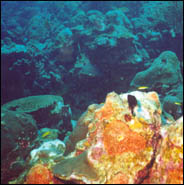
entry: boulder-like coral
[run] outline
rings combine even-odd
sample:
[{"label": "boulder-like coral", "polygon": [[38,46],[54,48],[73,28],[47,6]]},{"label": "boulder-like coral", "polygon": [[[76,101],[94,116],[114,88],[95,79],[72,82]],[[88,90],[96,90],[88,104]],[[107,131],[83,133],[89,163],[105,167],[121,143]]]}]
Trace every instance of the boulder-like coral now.
[{"label": "boulder-like coral", "polygon": [[181,82],[182,79],[180,71],[180,63],[175,53],[174,53],[170,51],[165,51],[161,53],[159,57],[154,60],[152,64],[147,70],[137,73],[135,77],[132,81],[130,85],[133,87],[145,86],[154,87],[159,83],[170,86]]},{"label": "boulder-like coral", "polygon": [[[155,92],[145,93],[137,91],[131,93],[118,95],[114,92],[108,94],[105,103],[100,106],[96,106],[88,109],[88,115],[87,113],[83,115],[83,120],[88,120],[84,122],[87,128],[86,137],[76,143],[74,152],[66,159],[57,164],[53,167],[53,171],[56,176],[63,180],[70,180],[75,182],[79,181],[85,183],[140,183],[147,177],[155,159],[155,157],[160,137],[159,131],[160,131],[161,120],[160,116],[162,111],[161,110],[158,96]],[[137,102],[133,110],[133,115],[128,100],[128,94],[136,98]],[[82,166],[89,170],[85,171],[78,166]],[[97,175],[93,176],[89,175],[92,172]]]},{"label": "boulder-like coral", "polygon": [[179,105],[182,105],[183,101],[183,79],[181,74],[180,63],[175,53],[174,53],[170,51],[165,51],[161,53],[159,57],[154,60],[151,66],[147,69],[143,71],[137,73],[135,77],[133,79],[130,85],[132,89],[134,89],[143,86],[148,86],[149,90],[154,90],[162,96],[160,97],[165,97],[161,101],[163,105],[163,111],[172,115],[175,120],[182,116],[182,111]]},{"label": "boulder-like coral", "polygon": [[163,102],[163,110],[167,112],[165,113],[168,113],[173,116],[173,117],[175,120],[179,117],[180,113],[181,115],[182,103],[180,103],[180,100],[175,96],[167,95],[169,96],[164,97]]}]

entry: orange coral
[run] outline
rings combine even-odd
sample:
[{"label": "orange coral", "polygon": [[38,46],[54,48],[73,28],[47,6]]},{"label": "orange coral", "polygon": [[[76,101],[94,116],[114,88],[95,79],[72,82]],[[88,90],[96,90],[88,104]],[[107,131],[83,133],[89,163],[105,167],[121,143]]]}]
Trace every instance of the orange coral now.
[{"label": "orange coral", "polygon": [[108,119],[113,115],[113,111],[112,104],[110,101],[109,103],[104,105],[100,110],[100,112],[99,110],[96,114],[96,118],[100,119],[98,120],[104,119]]},{"label": "orange coral", "polygon": [[31,168],[26,178],[26,180],[25,184],[49,184],[54,183],[53,175],[50,171],[45,165],[41,164],[37,164]]},{"label": "orange coral", "polygon": [[126,175],[121,172],[121,173],[116,174],[110,181],[108,184],[128,184],[128,179]]},{"label": "orange coral", "polygon": [[111,93],[109,93],[106,98],[105,104],[103,106],[100,110],[96,112],[95,117],[99,120],[107,120],[118,110],[116,110],[119,104],[119,100],[120,100],[117,94],[113,92]]},{"label": "orange coral", "polygon": [[105,129],[104,132],[103,137],[104,135],[104,143],[106,150],[109,153],[107,154],[113,155],[120,154],[124,152],[128,152],[128,151],[136,153],[145,148],[146,144],[146,141],[144,137],[135,132],[131,131],[129,127],[124,123],[121,121],[117,121],[117,120],[108,124]]},{"label": "orange coral", "polygon": [[170,125],[166,125],[162,127],[162,139],[158,147],[159,155],[156,156],[156,159],[154,164],[149,175],[149,178],[142,183],[147,184],[183,184],[183,121],[181,117],[179,120],[178,120],[174,123]]},{"label": "orange coral", "polygon": [[182,168],[180,169],[173,169],[168,171],[168,175],[167,182],[169,184],[183,184],[183,169]]}]

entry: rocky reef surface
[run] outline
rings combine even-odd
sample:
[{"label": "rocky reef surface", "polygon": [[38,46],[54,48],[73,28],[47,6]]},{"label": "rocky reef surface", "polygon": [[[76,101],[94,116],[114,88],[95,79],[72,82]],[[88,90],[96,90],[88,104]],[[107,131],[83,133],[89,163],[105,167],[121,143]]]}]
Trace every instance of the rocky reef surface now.
[{"label": "rocky reef surface", "polygon": [[[173,52],[169,51],[165,51],[160,54],[160,56],[155,59],[152,63],[150,67],[143,71],[137,73],[130,83],[130,89],[135,89],[141,86],[150,87],[147,89],[151,90],[155,90],[153,91],[159,92],[160,98],[160,100],[162,103],[164,114],[170,114],[175,120],[179,118],[181,116],[183,108],[182,103],[183,105],[183,78],[181,72],[180,63],[178,60],[177,56]],[[176,102],[180,102],[180,106],[177,105]]]},{"label": "rocky reef surface", "polygon": [[[71,134],[65,138],[64,142],[58,139],[52,138],[34,146],[27,156],[26,163],[26,169],[19,173],[19,177],[10,182],[13,183],[40,184],[51,183],[58,184],[71,183],[94,184],[98,183],[103,184],[142,184],[165,183],[169,184],[176,183],[178,184],[183,183],[183,116],[176,121],[168,120],[168,125],[163,125],[161,117],[162,110],[158,95],[155,91],[148,92],[132,91],[132,92],[118,94],[114,92],[108,93],[105,102],[101,104],[91,104],[88,108],[81,116]],[[46,137],[50,131],[46,131],[41,137]],[[7,120],[3,126],[10,124]],[[57,102],[60,102],[61,98],[57,97]],[[32,144],[34,140],[29,140]],[[25,124],[32,125],[26,122]]]},{"label": "rocky reef surface", "polygon": [[[14,178],[22,172],[26,170],[29,165],[26,161],[29,161],[30,156],[29,155],[33,148],[40,146],[44,142],[53,140],[57,138],[63,140],[66,136],[72,129],[71,111],[68,105],[64,105],[63,98],[59,96],[47,95],[42,95],[38,96],[31,96],[19,99],[9,102],[5,104],[1,107],[1,165],[1,174],[2,176],[1,181],[7,183],[10,179]],[[48,152],[48,149],[46,147],[42,147],[42,152],[33,152],[32,155],[35,162],[37,155],[42,155],[39,153],[43,153],[43,150]]]},{"label": "rocky reef surface", "polygon": [[[63,96],[66,102],[72,106],[73,116],[76,120],[87,106],[95,102],[101,102],[107,93],[114,90],[119,93],[123,91],[126,92],[130,89],[130,84],[137,72],[145,71],[150,67],[153,72],[156,68],[152,63],[163,51],[171,51],[175,53],[178,58],[177,71],[179,66],[183,67],[183,46],[182,42],[183,38],[183,21],[182,17],[183,9],[183,4],[181,1],[175,2],[170,1],[164,2],[109,2],[105,3],[85,2],[27,2],[23,5],[16,2],[2,2],[2,28],[1,32],[2,38],[1,59],[2,81],[2,104],[15,99],[40,94],[51,94]],[[161,81],[162,85],[167,86],[163,80],[167,78],[168,72],[172,72],[171,81],[175,81],[178,75],[178,71],[174,73],[174,68],[167,68],[168,62],[164,60],[161,65],[163,75],[156,77],[156,81]],[[164,87],[170,95],[181,92],[181,88],[168,87]],[[157,88],[159,94],[163,94],[158,89],[156,82],[150,86]],[[146,81],[145,85],[149,86],[150,82]]]}]

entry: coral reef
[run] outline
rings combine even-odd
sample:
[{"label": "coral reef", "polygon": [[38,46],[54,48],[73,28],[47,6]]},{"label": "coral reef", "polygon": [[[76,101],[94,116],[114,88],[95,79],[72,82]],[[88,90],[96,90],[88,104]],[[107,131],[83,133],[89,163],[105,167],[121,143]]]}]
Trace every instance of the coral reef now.
[{"label": "coral reef", "polygon": [[[39,148],[34,146],[33,150],[29,147],[30,156],[21,171],[17,175],[22,174],[16,179],[8,182],[15,183],[36,183],[41,184],[52,183],[56,184],[71,183],[94,184],[98,183],[103,184],[142,184],[165,183],[169,184],[174,183],[183,183],[183,117],[166,125],[162,125],[162,118],[161,120],[162,111],[161,104],[157,93],[153,91],[149,92],[133,91],[134,92],[118,94],[114,92],[108,93],[104,103],[100,104],[93,104],[89,106],[87,110],[79,119],[76,126],[71,134],[65,138],[65,143],[57,139],[45,138]],[[54,130],[44,128],[41,137],[47,137]],[[22,148],[26,151],[28,146]],[[8,169],[3,168],[6,173]],[[32,147],[34,142],[30,141],[32,145]],[[17,161],[12,164],[15,165]],[[14,113],[17,111],[11,111]]]},{"label": "coral reef", "polygon": [[[3,104],[14,99],[37,94],[53,94],[62,95],[72,107],[75,118],[85,111],[86,107],[94,102],[101,102],[107,93],[114,90],[117,92],[128,91],[130,82],[136,73],[144,70],[151,65],[153,60],[157,57],[164,51],[171,51],[175,53],[180,61],[180,65],[182,65],[183,38],[182,25],[183,2],[122,2],[112,2],[104,3],[86,2],[85,5],[81,2],[50,2],[41,4],[40,2],[26,3],[24,8],[16,2],[9,8],[10,3],[3,3],[2,10],[2,54],[1,58],[2,62],[2,97]],[[103,83],[103,89],[97,88]],[[164,69],[167,64],[163,64]],[[87,95],[84,93],[88,91]]]},{"label": "coral reef", "polygon": [[[53,174],[62,180],[83,183],[98,183],[113,184],[117,183],[121,184],[144,183],[182,183],[182,174],[183,170],[180,168],[183,163],[182,153],[183,153],[182,145],[183,133],[182,119],[178,120],[175,124],[164,127],[161,127],[161,114],[162,112],[159,99],[157,93],[153,92],[146,93],[137,91],[126,94],[121,94],[119,95],[113,92],[107,95],[105,103],[99,106],[95,105],[91,105],[88,109],[88,113],[83,114],[82,120],[88,120],[88,122],[84,122],[88,127],[86,137],[76,143],[75,150],[67,156],[67,158],[56,164],[53,168]],[[133,115],[128,100],[129,95],[136,97],[137,103],[133,109]],[[91,169],[84,171],[83,169],[84,165],[86,169]],[[91,175],[92,171],[96,176]],[[89,109],[92,112],[89,114]],[[172,161],[170,161],[170,156]]]},{"label": "coral reef", "polygon": [[[63,139],[65,138],[69,131],[72,131],[71,115],[71,110],[69,106],[64,104],[62,97],[58,96],[48,95],[42,95],[38,96],[31,96],[19,99],[4,104],[1,108],[1,160],[2,166],[1,168],[2,182],[5,183],[17,177],[25,170],[29,163],[29,155],[32,150],[42,144],[43,141],[53,140],[56,142],[49,148],[47,143],[43,144],[42,148],[37,153],[39,154],[34,154],[35,159],[31,161],[37,161],[39,158],[39,156],[45,156],[43,161],[49,156],[51,152],[55,152],[55,155],[59,153],[64,153],[65,147],[63,143],[58,140],[54,140],[58,138]],[[45,129],[41,127],[45,126],[44,125],[50,128]],[[42,128],[42,129],[38,131],[39,128]],[[58,141],[62,143],[62,144],[59,144]],[[50,153],[47,151],[51,150]]]},{"label": "coral reef", "polygon": [[165,51],[161,53],[159,57],[154,60],[151,66],[147,69],[143,71],[137,73],[133,79],[130,85],[132,89],[137,88],[141,86],[145,86],[149,87],[149,90],[154,90],[158,92],[160,94],[162,102],[163,107],[163,111],[172,115],[175,120],[179,118],[182,114],[181,107],[176,104],[175,103],[179,102],[182,106],[183,100],[183,94],[182,96],[183,88],[183,78],[180,71],[181,71],[180,64],[180,63],[177,57],[173,52],[169,51]]},{"label": "coral reef", "polygon": [[168,125],[161,128],[161,131],[162,139],[159,144],[159,149],[156,157],[155,162],[150,172],[149,178],[144,181],[143,183],[147,184],[183,184],[183,117],[181,117],[181,118],[171,125]]},{"label": "coral reef", "polygon": [[[119,95],[114,92],[108,94],[105,103],[99,106],[93,105],[89,106],[87,113],[83,115],[82,119],[87,127],[88,128],[86,136],[76,143],[75,150],[64,160],[57,164],[53,168],[53,174],[63,180],[69,180],[84,183],[140,183],[148,176],[149,172],[153,165],[161,136],[160,137],[161,115],[161,109],[158,96],[155,92],[145,93],[136,91],[129,94],[121,94]],[[138,103],[134,108],[134,116],[129,108],[128,95],[134,96]],[[85,173],[81,166],[86,166],[85,168],[90,169],[88,174],[88,169]],[[92,170],[96,174],[94,177],[90,175]]]},{"label": "coral reef", "polygon": [[183,1],[177,1],[117,1],[104,2],[100,1],[65,1],[61,2],[51,1],[27,1],[23,3],[16,1],[2,1],[1,28],[1,106],[1,183],[50,183],[62,184],[67,183],[134,184],[183,183],[183,134],[183,121],[182,117],[183,111]]}]

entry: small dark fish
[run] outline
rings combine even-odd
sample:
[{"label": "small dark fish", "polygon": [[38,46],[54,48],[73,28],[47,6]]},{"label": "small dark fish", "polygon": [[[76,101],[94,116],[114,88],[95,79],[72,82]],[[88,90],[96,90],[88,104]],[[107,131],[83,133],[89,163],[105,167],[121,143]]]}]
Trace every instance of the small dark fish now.
[{"label": "small dark fish", "polygon": [[128,95],[128,101],[129,107],[131,111],[132,115],[134,115],[134,111],[133,113],[134,108],[137,104],[137,100],[135,96],[131,95]]}]

